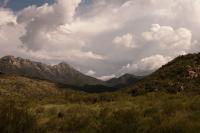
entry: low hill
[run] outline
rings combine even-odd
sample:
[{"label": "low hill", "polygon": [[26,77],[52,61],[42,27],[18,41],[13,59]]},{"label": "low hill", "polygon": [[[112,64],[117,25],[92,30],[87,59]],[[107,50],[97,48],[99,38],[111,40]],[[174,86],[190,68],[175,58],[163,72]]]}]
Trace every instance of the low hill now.
[{"label": "low hill", "polygon": [[180,91],[187,92],[196,92],[200,93],[200,53],[196,54],[190,54],[182,56],[180,56],[176,58],[167,64],[163,66],[158,70],[149,76],[145,78],[139,82],[135,85],[132,85],[128,90],[132,92],[134,94],[149,92],[156,91],[161,91],[159,90],[167,91],[173,93],[182,92]]}]

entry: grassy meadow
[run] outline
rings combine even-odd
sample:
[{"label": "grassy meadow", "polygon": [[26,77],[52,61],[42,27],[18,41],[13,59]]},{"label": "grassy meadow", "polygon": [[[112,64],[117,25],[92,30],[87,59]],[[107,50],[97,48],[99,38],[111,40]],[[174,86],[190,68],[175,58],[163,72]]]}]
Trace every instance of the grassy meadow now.
[{"label": "grassy meadow", "polygon": [[137,96],[133,96],[127,91],[121,91],[109,93],[90,94],[88,93],[74,91],[67,89],[64,91],[56,87],[56,85],[43,81],[28,79],[23,77],[9,76],[1,76],[0,81],[0,92],[1,96],[0,101],[0,129],[1,133],[199,133],[200,129],[200,95],[194,94],[178,93],[174,94],[162,91],[145,93]]}]

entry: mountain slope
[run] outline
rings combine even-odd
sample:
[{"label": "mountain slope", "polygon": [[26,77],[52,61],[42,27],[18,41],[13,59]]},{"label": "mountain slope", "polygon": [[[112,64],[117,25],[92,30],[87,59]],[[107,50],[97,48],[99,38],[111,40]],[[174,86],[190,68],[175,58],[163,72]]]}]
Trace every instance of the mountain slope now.
[{"label": "mountain slope", "polygon": [[110,86],[118,88],[124,87],[135,83],[143,78],[144,77],[138,76],[137,76],[129,74],[126,74],[122,75],[122,76],[118,78],[114,78],[107,81],[106,82],[108,86]]},{"label": "mountain slope", "polygon": [[[41,80],[33,79],[28,78],[20,76],[3,74],[0,74],[0,96],[3,97],[7,96],[5,97],[11,96],[12,98],[16,97],[25,98],[42,98],[52,96],[57,96],[62,94],[63,90],[56,85],[56,84]],[[67,90],[66,88],[65,90]]]},{"label": "mountain slope", "polygon": [[94,85],[99,84],[103,84],[103,82],[92,77],[87,76],[81,73],[65,63],[61,63],[57,65],[52,66],[44,64],[39,62],[35,62],[30,60],[20,58],[16,58],[13,56],[5,56],[0,59],[0,72],[2,72],[8,74],[14,74],[22,76],[30,77],[31,78],[35,78],[47,80],[53,82],[58,83],[75,86]]},{"label": "mountain slope", "polygon": [[163,66],[158,70],[149,76],[145,78],[139,82],[135,85],[132,85],[128,90],[134,95],[147,92],[158,91],[165,91],[173,93],[182,92],[180,91],[187,92],[191,92],[200,93],[200,53],[198,54],[189,54],[184,56],[180,56],[175,59],[167,64]]}]

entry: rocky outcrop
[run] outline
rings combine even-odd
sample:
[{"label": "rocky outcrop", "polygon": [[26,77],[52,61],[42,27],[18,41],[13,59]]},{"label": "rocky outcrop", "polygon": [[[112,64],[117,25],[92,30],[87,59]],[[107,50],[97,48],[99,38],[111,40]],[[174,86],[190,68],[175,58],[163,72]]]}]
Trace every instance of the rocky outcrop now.
[{"label": "rocky outcrop", "polygon": [[200,77],[200,65],[193,67],[192,66],[188,66],[188,75],[190,79],[194,79]]}]

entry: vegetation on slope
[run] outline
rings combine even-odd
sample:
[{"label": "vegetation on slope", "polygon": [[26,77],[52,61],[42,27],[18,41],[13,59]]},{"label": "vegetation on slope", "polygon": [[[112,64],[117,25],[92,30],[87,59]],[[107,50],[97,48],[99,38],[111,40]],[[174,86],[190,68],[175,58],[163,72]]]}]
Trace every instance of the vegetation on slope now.
[{"label": "vegetation on slope", "polygon": [[107,81],[106,82],[108,85],[116,88],[122,88],[136,83],[144,77],[140,76],[137,76],[129,74],[126,74],[122,75],[122,76],[118,78],[114,78]]},{"label": "vegetation on slope", "polygon": [[172,93],[184,92],[187,93],[200,93],[200,53],[198,54],[191,54],[183,56],[180,56],[175,59],[162,67],[154,73],[138,83],[137,85],[134,85],[128,89],[133,95],[136,95],[148,92],[157,91],[166,91]]}]

